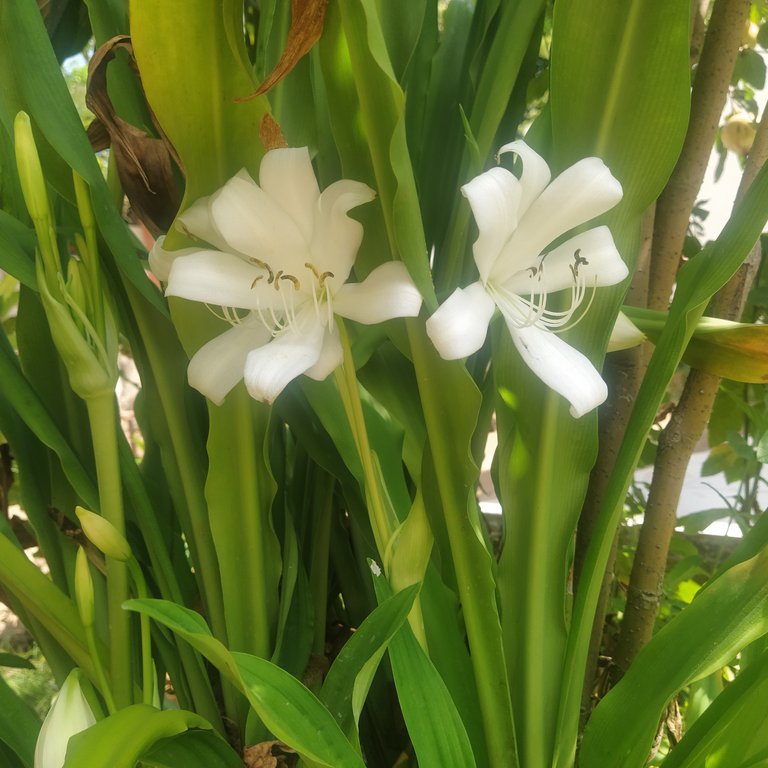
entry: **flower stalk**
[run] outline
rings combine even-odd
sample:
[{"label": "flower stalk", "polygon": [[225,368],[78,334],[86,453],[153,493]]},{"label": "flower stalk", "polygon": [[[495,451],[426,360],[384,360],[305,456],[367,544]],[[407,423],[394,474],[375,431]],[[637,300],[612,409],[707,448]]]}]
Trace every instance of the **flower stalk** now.
[{"label": "flower stalk", "polygon": [[389,543],[398,525],[398,521],[394,511],[385,501],[381,473],[369,441],[348,334],[342,320],[338,318],[337,326],[343,351],[343,363],[335,372],[335,379],[355,442],[362,466],[363,472],[365,496],[373,533],[380,556],[384,558]]},{"label": "flower stalk", "polygon": [[[98,270],[94,220],[87,190],[75,179],[79,209],[85,230],[85,250],[79,261],[71,260],[63,266],[56,239],[54,221],[48,201],[46,185],[29,118],[24,112],[18,112],[14,124],[16,157],[25,200],[38,237],[37,282],[53,340],[66,367],[72,390],[86,402],[96,465],[100,508],[105,518],[124,536],[125,527],[118,453],[117,414],[114,389],[117,378],[117,333],[113,318],[103,299]],[[111,653],[110,668],[115,703],[119,707],[132,703],[132,679],[129,617],[120,607],[128,595],[128,577],[125,563],[107,556],[107,590]]]}]

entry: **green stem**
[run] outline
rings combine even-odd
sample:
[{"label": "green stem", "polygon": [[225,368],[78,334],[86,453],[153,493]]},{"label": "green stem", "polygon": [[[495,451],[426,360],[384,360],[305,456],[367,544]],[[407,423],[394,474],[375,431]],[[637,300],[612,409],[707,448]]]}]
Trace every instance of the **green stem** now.
[{"label": "green stem", "polygon": [[[86,400],[95,456],[101,514],[113,525],[121,535],[125,536],[125,525],[118,451],[116,402],[113,394],[109,392]],[[122,604],[128,597],[128,572],[125,562],[106,557],[108,618],[110,653],[110,669],[115,703],[120,709],[132,703],[132,681],[130,617],[122,608]]]},{"label": "green stem", "polygon": [[[140,619],[142,670],[142,699],[144,704],[152,705],[154,686],[150,628],[149,617],[141,612]],[[138,563],[133,556],[127,563],[128,569],[135,586],[138,598],[143,599],[149,597],[146,581]]]},{"label": "green stem", "polygon": [[378,550],[383,563],[387,545],[396,527],[396,522],[392,520],[382,495],[380,475],[374,461],[374,455],[369,442],[349,339],[342,320],[336,319],[344,356],[343,364],[335,372],[335,378],[352,432],[363,469],[364,489],[371,523]]},{"label": "green stem", "polygon": [[109,715],[114,714],[117,710],[109,682],[108,682],[100,654],[97,647],[93,624],[85,627],[86,640],[89,652],[93,661],[99,689],[104,699]]}]

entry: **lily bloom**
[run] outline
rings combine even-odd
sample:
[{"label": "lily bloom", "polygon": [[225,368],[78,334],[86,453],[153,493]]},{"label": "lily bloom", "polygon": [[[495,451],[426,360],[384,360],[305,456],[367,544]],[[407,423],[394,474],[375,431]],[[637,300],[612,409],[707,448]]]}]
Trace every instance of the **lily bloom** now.
[{"label": "lily bloom", "polygon": [[[522,172],[519,179],[503,167],[494,167],[463,186],[480,232],[472,250],[480,279],[465,288],[458,288],[427,321],[427,333],[443,359],[459,359],[475,353],[483,345],[491,318],[498,309],[523,360],[540,379],[570,402],[572,416],[580,417],[605,401],[607,387],[589,359],[556,335],[574,325],[590,305],[583,305],[591,289],[620,283],[629,273],[618,253],[608,227],[602,226],[590,229],[552,246],[563,234],[614,207],[622,197],[622,187],[599,158],[591,157],[577,162],[552,181],[548,164],[522,140],[503,145],[498,154],[513,152],[522,160]],[[569,291],[564,308],[558,299],[552,308],[551,294]]]},{"label": "lily bloom", "polygon": [[80,671],[74,668],[68,675],[43,723],[37,740],[34,757],[34,768],[61,768],[64,763],[69,738],[97,723],[95,717],[81,689],[79,681]]},{"label": "lily bloom", "polygon": [[179,217],[179,225],[188,233],[211,246],[171,252],[164,249],[161,240],[153,250],[150,263],[159,278],[167,280],[167,294],[222,308],[222,316],[232,327],[203,346],[192,358],[188,372],[190,384],[218,405],[242,378],[255,400],[272,403],[290,381],[302,374],[321,381],[341,363],[343,355],[334,315],[369,325],[398,317],[417,316],[422,299],[403,263],[389,261],[376,268],[361,283],[347,283],[363,234],[362,224],[346,216],[349,210],[373,199],[376,195],[365,183],[341,179],[320,193],[307,148],[270,150],[262,159],[258,185],[244,169],[212,195],[196,202]]}]

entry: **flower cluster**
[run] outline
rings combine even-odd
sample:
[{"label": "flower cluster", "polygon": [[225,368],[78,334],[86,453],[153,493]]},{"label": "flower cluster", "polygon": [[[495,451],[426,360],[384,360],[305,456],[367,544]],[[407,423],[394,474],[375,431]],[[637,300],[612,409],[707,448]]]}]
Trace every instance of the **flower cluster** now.
[{"label": "flower cluster", "polygon": [[[333,315],[369,324],[418,314],[422,299],[402,262],[382,264],[359,283],[347,282],[363,235],[362,226],[347,215],[350,210],[375,198],[373,190],[358,181],[340,180],[320,193],[307,149],[277,149],[265,154],[257,183],[243,170],[214,194],[195,203],[177,221],[187,233],[211,246],[169,252],[160,240],[151,253],[151,267],[167,284],[167,294],[219,307],[232,328],[203,346],[193,357],[189,369],[189,382],[218,405],[242,377],[253,398],[271,403],[291,380],[302,374],[322,380],[340,364],[343,356]],[[598,157],[581,160],[552,181],[547,163],[521,140],[503,146],[498,154],[515,153],[522,161],[521,177],[498,165],[463,186],[480,233],[472,249],[480,280],[455,291],[427,321],[427,332],[443,359],[458,359],[473,354],[482,346],[491,319],[498,309],[523,360],[544,383],[568,399],[574,417],[588,413],[606,398],[606,386],[589,359],[556,335],[576,323],[587,308],[594,288],[620,283],[628,274],[606,226],[589,229],[560,242],[563,235],[615,206],[623,196],[621,186]]]}]

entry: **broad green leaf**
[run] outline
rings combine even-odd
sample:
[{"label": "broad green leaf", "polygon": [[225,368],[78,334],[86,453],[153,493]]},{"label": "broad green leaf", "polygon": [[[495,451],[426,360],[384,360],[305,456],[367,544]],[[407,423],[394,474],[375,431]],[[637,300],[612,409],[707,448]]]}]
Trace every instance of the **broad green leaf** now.
[{"label": "broad green leaf", "polygon": [[265,660],[248,654],[232,653],[244,685],[244,691],[264,723],[276,736],[307,758],[330,768],[362,768],[364,764],[329,712],[307,688],[285,671]]},{"label": "broad green leaf", "polygon": [[560,169],[585,156],[599,155],[624,186],[623,209],[633,214],[639,214],[661,191],[678,156],[687,127],[689,98],[689,22],[690,4],[685,0],[633,0],[620,4],[607,4],[599,0],[579,0],[554,6],[551,82],[553,145]]},{"label": "broad green leaf", "polygon": [[[147,100],[182,161],[186,175],[186,187],[182,210],[199,197],[210,194],[244,166],[257,177],[259,162],[265,150],[258,139],[261,120],[268,110],[266,98],[261,97],[244,102],[235,100],[254,92],[256,84],[251,72],[245,68],[239,52],[232,49],[230,41],[242,36],[242,9],[232,4],[226,6],[226,14],[217,0],[202,0],[193,4],[180,0],[168,0],[160,5],[142,0],[131,0],[129,7],[132,42]],[[168,247],[179,247],[181,234],[170,232]]]},{"label": "broad green leaf", "polygon": [[194,611],[167,601],[152,599],[135,599],[124,602],[125,609],[144,613],[170,629],[202,654],[239,689],[243,692],[262,721],[271,732],[306,758],[330,768],[363,768],[362,760],[345,737],[333,717],[311,692],[290,674],[265,659],[243,653],[231,652],[213,636],[203,618]]},{"label": "broad green leaf", "polygon": [[32,768],[35,745],[41,724],[31,707],[12,690],[0,674],[0,742],[4,744],[16,754],[25,768]]},{"label": "broad green leaf", "polygon": [[194,713],[182,710],[160,711],[149,705],[137,704],[123,709],[70,738],[63,768],[81,768],[86,765],[101,766],[111,766],[115,768],[134,768],[136,763],[147,750],[160,740],[183,733],[191,728],[210,729],[210,724]]},{"label": "broad green leaf", "polygon": [[[471,768],[477,764],[464,726],[455,705],[445,684],[414,635],[409,625],[404,624],[390,642],[388,649],[400,705],[419,763],[425,766],[440,766],[444,768]],[[392,591],[381,571],[373,573],[373,580],[378,599],[382,602],[391,596]]]},{"label": "broad green leaf", "polygon": [[342,648],[326,676],[319,698],[335,718],[345,733],[350,734],[356,731],[356,726],[361,710],[379,663],[391,639],[404,623],[419,591],[418,585],[413,585],[384,600],[362,623]]},{"label": "broad green leaf", "polygon": [[190,730],[182,734],[157,741],[151,748],[144,753],[139,762],[137,768],[212,768],[242,768],[243,763],[237,752],[220,737],[212,731]]},{"label": "broad green leaf", "polygon": [[768,549],[757,556],[732,568],[700,591],[691,604],[661,629],[642,650],[618,685],[601,701],[589,720],[580,751],[580,765],[584,768],[635,768],[643,763],[649,752],[664,708],[673,695],[686,685],[709,674],[732,660],[741,649],[768,632]]}]

